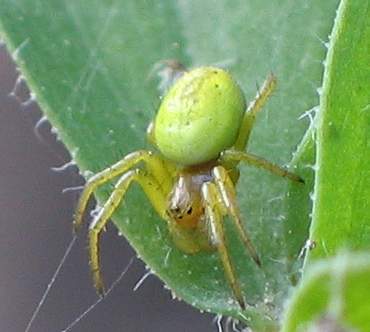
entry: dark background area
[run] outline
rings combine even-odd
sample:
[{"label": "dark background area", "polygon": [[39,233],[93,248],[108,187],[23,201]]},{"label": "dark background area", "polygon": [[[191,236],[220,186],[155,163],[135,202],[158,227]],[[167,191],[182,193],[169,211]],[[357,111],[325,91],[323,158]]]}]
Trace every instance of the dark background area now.
[{"label": "dark background area", "polygon": [[[0,332],[24,331],[29,320],[72,238],[72,217],[79,191],[61,192],[66,188],[81,185],[83,181],[74,165],[57,172],[50,168],[63,165],[71,159],[61,143],[57,142],[48,123],[44,121],[35,134],[35,126],[42,115],[35,101],[27,102],[29,95],[24,82],[16,84],[18,75],[15,66],[4,45],[0,44],[0,267]],[[218,326],[213,322],[214,315],[200,313],[187,304],[172,299],[170,292],[163,288],[163,284],[156,276],[150,275],[137,291],[133,291],[134,286],[146,272],[145,264],[135,257],[133,263],[115,290],[74,327],[71,331],[110,331],[216,331]],[[86,228],[78,238],[30,332],[35,331],[62,331],[97,299],[89,272],[86,244]],[[124,238],[119,236],[111,223],[103,237],[102,246],[103,273],[108,283],[114,281],[135,254]]]}]

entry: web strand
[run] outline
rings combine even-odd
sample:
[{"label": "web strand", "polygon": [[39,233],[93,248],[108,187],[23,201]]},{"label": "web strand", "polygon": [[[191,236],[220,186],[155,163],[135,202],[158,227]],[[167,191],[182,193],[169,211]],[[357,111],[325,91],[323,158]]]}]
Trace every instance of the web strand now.
[{"label": "web strand", "polygon": [[50,291],[56,280],[61,270],[73,247],[75,243],[77,238],[76,235],[74,235],[65,251],[65,252],[51,279],[44,293],[43,293],[42,297],[34,311],[26,327],[25,332],[29,332],[42,307],[44,304]]},{"label": "web strand", "polygon": [[110,288],[106,292],[104,297],[99,297],[99,299],[91,305],[81,314],[71,323],[64,329],[60,332],[67,332],[71,330],[74,327],[88,314],[101,302],[107,297],[120,282],[124,276],[126,274],[133,263],[134,259],[134,257],[132,257],[127,265],[115,281],[111,284]]},{"label": "web strand", "polygon": [[152,272],[151,271],[147,271],[138,281],[135,285],[133,289],[134,292],[138,290],[139,288],[150,275],[152,275]]}]

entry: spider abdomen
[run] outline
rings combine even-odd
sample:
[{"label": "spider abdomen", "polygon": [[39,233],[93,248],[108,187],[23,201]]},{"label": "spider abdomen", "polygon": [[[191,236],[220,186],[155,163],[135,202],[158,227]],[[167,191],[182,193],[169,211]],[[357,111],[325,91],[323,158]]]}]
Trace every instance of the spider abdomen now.
[{"label": "spider abdomen", "polygon": [[197,165],[217,158],[220,152],[234,144],[237,137],[245,108],[245,100],[243,92],[238,85],[228,73],[222,69],[210,67],[201,67],[184,74],[173,86],[167,94],[160,107],[154,123],[154,135],[157,146],[163,155],[171,160],[183,165]]}]

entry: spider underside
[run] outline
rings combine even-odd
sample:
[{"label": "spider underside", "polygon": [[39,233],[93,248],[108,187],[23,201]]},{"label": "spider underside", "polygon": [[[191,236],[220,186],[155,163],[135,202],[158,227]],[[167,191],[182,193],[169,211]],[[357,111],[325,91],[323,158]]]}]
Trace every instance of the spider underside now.
[{"label": "spider underside", "polygon": [[[104,295],[104,286],[100,268],[99,249],[99,237],[111,216],[118,207],[131,183],[135,181],[141,186],[157,213],[167,223],[170,234],[176,246],[187,254],[194,254],[200,251],[214,249],[218,251],[225,273],[226,278],[230,286],[234,296],[241,308],[245,308],[245,302],[235,270],[230,257],[224,230],[223,220],[226,215],[230,216],[239,235],[250,255],[257,265],[261,265],[258,255],[242,222],[237,202],[235,189],[239,176],[238,163],[244,162],[257,167],[263,168],[277,175],[298,182],[304,182],[300,177],[266,160],[248,153],[244,152],[247,145],[256,115],[260,111],[276,85],[276,78],[271,74],[266,80],[258,93],[245,112],[237,140],[231,148],[223,151],[217,159],[200,165],[181,167],[163,157],[160,153],[142,150],[131,153],[115,164],[91,177],[87,182],[78,204],[74,220],[74,228],[76,232],[82,224],[82,218],[90,197],[100,185],[119,177],[109,198],[90,224],[89,231],[89,255],[94,284],[99,294]],[[152,123],[148,128],[148,140],[155,146]],[[138,167],[141,163],[145,167]]]}]

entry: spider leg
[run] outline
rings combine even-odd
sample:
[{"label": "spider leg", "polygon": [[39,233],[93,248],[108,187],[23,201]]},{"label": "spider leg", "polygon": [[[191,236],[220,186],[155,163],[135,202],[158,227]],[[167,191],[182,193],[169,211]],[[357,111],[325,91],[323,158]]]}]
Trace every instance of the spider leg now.
[{"label": "spider leg", "polygon": [[247,232],[242,225],[240,213],[236,201],[236,194],[234,185],[225,168],[221,166],[216,166],[213,170],[213,174],[215,179],[215,183],[217,187],[223,201],[226,207],[227,212],[231,217],[242,240],[250,255],[257,265],[261,267],[261,262],[257,253]]},{"label": "spider leg", "polygon": [[271,73],[264,82],[262,86],[258,91],[257,94],[252,102],[250,102],[244,115],[241,126],[239,131],[239,135],[234,145],[234,149],[237,150],[244,151],[247,145],[250,135],[252,129],[255,121],[256,115],[263,107],[274,90],[277,84],[277,80],[275,76]]},{"label": "spider leg", "polygon": [[220,158],[221,162],[223,162],[227,164],[231,162],[241,162],[239,161],[245,162],[256,167],[262,168],[276,175],[287,178],[295,182],[304,183],[304,180],[299,176],[295,174],[290,172],[285,169],[262,158],[246,152],[240,151],[231,150],[227,150],[222,153]]},{"label": "spider leg", "polygon": [[94,175],[88,180],[80,197],[74,217],[74,231],[77,232],[82,224],[82,218],[89,200],[91,196],[98,187],[129,170],[141,161],[145,162],[148,169],[155,177],[157,179],[161,179],[161,185],[168,190],[170,190],[172,184],[170,174],[168,170],[167,163],[163,160],[149,151],[140,150],[129,154],[115,164]]},{"label": "spider leg", "polygon": [[223,219],[222,206],[220,206],[219,193],[214,183],[207,182],[202,185],[202,196],[205,203],[205,214],[211,229],[211,236],[212,242],[216,247],[219,253],[225,272],[226,277],[230,285],[234,295],[239,304],[242,309],[246,308],[239,282],[236,277],[235,270],[231,262],[226,243],[225,234],[223,224]]},{"label": "spider leg", "polygon": [[154,123],[155,122],[151,121],[148,126],[146,130],[146,135],[147,141],[155,147],[157,146],[156,143],[154,132],[155,128],[154,127]]},{"label": "spider leg", "polygon": [[112,215],[118,207],[131,183],[135,180],[141,186],[155,208],[161,215],[164,215],[166,200],[166,194],[158,182],[151,174],[147,173],[140,169],[136,169],[127,172],[117,182],[111,195],[90,225],[89,230],[89,247],[90,265],[95,288],[100,295],[104,295],[104,285],[100,268],[99,245],[99,238],[102,231]]}]

